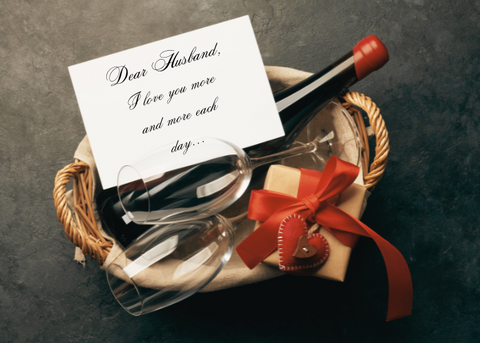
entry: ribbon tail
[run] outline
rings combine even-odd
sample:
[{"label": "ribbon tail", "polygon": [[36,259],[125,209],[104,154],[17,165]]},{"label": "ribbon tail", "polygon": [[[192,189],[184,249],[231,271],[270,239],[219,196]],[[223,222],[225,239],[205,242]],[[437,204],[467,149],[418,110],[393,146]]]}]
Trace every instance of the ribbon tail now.
[{"label": "ribbon tail", "polygon": [[413,299],[413,289],[411,276],[409,268],[402,254],[390,243],[357,219],[352,217],[341,210],[329,204],[318,213],[315,217],[319,223],[339,230],[353,233],[372,238],[379,248],[385,262],[387,273],[389,288],[389,295],[387,317],[387,321],[389,321],[411,315]]},{"label": "ribbon tail", "polygon": [[411,276],[409,268],[402,254],[391,244],[375,232],[367,227],[367,228],[371,238],[374,239],[382,254],[386,265],[389,287],[389,302],[387,314],[387,321],[389,321],[411,315],[413,300],[413,289]]},{"label": "ribbon tail", "polygon": [[[260,230],[259,231],[260,227],[247,237],[242,243],[237,246],[236,250],[238,254],[246,266],[250,269],[254,269],[261,261],[272,253],[277,247],[277,237],[269,230]],[[261,246],[256,242],[262,242]]]}]

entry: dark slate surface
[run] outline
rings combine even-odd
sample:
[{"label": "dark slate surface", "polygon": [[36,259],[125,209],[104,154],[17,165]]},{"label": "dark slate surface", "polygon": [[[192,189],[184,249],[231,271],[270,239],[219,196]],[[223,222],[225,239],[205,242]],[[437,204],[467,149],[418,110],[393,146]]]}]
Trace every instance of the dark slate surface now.
[{"label": "dark slate surface", "polygon": [[[480,342],[480,267],[479,162],[480,2],[438,0],[334,1],[28,1],[3,0],[0,4],[0,212],[0,342],[386,342]],[[195,296],[167,309],[138,318],[129,315],[113,300],[102,272],[91,258],[85,268],[73,261],[73,248],[56,219],[52,196],[54,173],[72,161],[73,152],[85,133],[67,69],[70,65],[240,16],[250,14],[265,64],[287,66],[313,72],[342,55],[364,36],[375,34],[385,42],[392,58],[385,67],[353,88],[372,97],[381,109],[389,129],[391,149],[387,171],[371,197],[363,221],[403,252],[411,270],[414,287],[413,316],[386,323],[387,279],[380,253],[371,241],[362,238],[353,254],[346,280],[343,284],[316,279],[286,277],[240,288]]]}]

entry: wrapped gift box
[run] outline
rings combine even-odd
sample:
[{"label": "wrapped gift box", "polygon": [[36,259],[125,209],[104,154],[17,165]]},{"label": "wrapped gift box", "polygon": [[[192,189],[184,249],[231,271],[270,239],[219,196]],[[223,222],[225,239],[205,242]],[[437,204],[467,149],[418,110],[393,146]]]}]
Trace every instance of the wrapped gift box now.
[{"label": "wrapped gift box", "polygon": [[[326,261],[315,269],[313,275],[317,277],[344,282],[345,277],[351,253],[351,248],[343,244],[322,226],[318,232],[326,238],[330,247],[330,253]],[[267,190],[279,192],[296,197],[299,185],[301,173],[299,169],[281,165],[274,165],[269,168],[267,176],[265,180],[264,189]],[[335,205],[355,218],[360,218],[363,211],[364,200],[367,192],[364,186],[354,183],[346,190],[339,195],[335,200]],[[265,264],[278,267],[279,263],[278,251],[275,251],[264,260]],[[256,222],[255,230],[261,225],[261,222]]]}]

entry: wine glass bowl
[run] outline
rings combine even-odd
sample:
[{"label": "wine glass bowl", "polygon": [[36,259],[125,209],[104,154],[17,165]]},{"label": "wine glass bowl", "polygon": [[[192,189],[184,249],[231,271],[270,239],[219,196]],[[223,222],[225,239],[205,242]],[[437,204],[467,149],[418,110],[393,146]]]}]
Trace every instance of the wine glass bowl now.
[{"label": "wine glass bowl", "polygon": [[119,198],[125,214],[123,220],[143,224],[173,223],[181,221],[204,218],[216,214],[227,207],[241,196],[250,182],[252,169],[250,164],[250,160],[244,151],[231,143],[215,138],[200,138],[192,141],[201,143],[193,144],[189,149],[188,154],[172,154],[171,144],[163,146],[147,156],[142,158],[136,163],[122,167],[118,175],[117,189]]},{"label": "wine glass bowl", "polygon": [[336,156],[343,160],[358,166],[360,165],[361,155],[361,147],[360,136],[355,123],[349,112],[337,101],[332,101],[326,106],[324,110],[309,123],[306,131],[307,135],[306,140],[309,141],[313,140],[318,136],[318,132],[322,132],[324,136],[321,140],[325,143],[322,148],[324,150],[320,154],[323,158],[323,167],[330,156]]},{"label": "wine glass bowl", "polygon": [[108,266],[106,272],[108,283],[113,294],[120,305],[129,313],[136,316],[152,312],[161,309],[178,302],[192,295],[200,290],[216,276],[230,258],[234,244],[234,231],[232,223],[227,219],[219,215],[215,215],[199,220],[194,220],[160,225],[154,229],[149,230],[135,241]]},{"label": "wine glass bowl", "polygon": [[332,101],[309,123],[306,129],[297,139],[293,144],[291,148],[298,148],[307,146],[311,144],[315,144],[315,153],[299,155],[282,160],[282,164],[298,168],[304,168],[322,171],[330,157],[334,156],[360,167],[361,155],[361,149],[360,136],[355,123],[347,110],[336,101]]}]

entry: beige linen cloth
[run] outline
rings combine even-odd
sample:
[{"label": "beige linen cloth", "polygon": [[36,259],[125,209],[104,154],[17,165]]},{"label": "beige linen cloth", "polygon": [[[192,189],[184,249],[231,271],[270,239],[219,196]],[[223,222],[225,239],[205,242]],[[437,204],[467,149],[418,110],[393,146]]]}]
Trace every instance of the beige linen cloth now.
[{"label": "beige linen cloth", "polygon": [[[203,288],[202,292],[208,292],[254,283],[283,275],[284,273],[278,269],[267,265],[263,263],[252,270],[245,266],[235,250],[229,261],[222,270],[207,286]],[[335,127],[338,132],[345,132],[344,137],[340,137],[340,143],[344,147],[340,157],[349,160],[355,159],[358,153],[353,142],[354,138],[349,124],[344,119],[339,106],[329,105],[320,112],[313,121],[312,126],[318,125],[327,131],[329,127]],[[289,87],[313,74],[285,67],[266,67],[267,74],[273,93]],[[95,197],[101,190],[95,163],[89,142],[86,136],[79,145],[73,157],[88,163],[94,175],[94,191]],[[137,283],[144,283],[143,286],[154,288],[164,287],[161,280],[161,272],[144,270],[142,274],[143,282],[136,279]],[[250,192],[248,189],[244,196],[239,199],[236,203],[222,213],[227,218],[235,216],[247,210]],[[255,222],[246,218],[235,230],[235,247],[247,237],[253,231]],[[286,165],[315,169],[310,156],[288,159],[284,161]],[[105,262],[101,268],[105,270],[123,250],[115,243]],[[115,241],[106,234],[102,228],[94,202],[93,206],[99,231],[105,238]],[[81,251],[77,247],[75,259],[80,262],[85,261]],[[298,138],[302,141],[306,141],[308,135],[304,131]],[[251,186],[253,188],[262,188],[263,184]],[[363,180],[359,176],[357,183],[363,184]],[[66,196],[71,199],[71,192]]]}]

